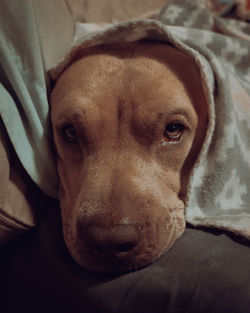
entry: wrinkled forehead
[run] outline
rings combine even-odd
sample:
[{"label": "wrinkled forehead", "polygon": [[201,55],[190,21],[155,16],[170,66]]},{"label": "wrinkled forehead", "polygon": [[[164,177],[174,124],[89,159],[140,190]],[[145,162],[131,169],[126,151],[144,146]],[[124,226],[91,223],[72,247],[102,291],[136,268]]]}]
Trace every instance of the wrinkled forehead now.
[{"label": "wrinkled forehead", "polygon": [[[186,55],[174,47],[162,43],[141,42],[137,43],[118,44],[107,46],[102,46],[85,49],[79,52],[74,61],[59,78],[57,82],[51,98],[52,107],[66,101],[68,103],[77,101],[76,97],[90,97],[94,100],[107,97],[115,98],[122,97],[126,98],[131,92],[135,96],[149,100],[151,96],[154,100],[157,92],[161,97],[161,92],[167,97],[172,99],[180,97],[185,97],[188,95],[193,103],[197,102],[194,98],[200,97],[202,93],[202,88],[200,82],[200,74],[198,68],[191,57]],[[172,86],[176,86],[173,90]]]}]

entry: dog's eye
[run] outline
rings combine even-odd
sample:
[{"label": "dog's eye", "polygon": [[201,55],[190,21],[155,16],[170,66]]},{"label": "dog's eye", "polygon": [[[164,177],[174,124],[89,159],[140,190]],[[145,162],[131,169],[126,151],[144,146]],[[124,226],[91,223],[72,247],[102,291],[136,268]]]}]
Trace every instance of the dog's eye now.
[{"label": "dog's eye", "polygon": [[64,139],[70,142],[75,142],[77,139],[77,134],[75,129],[74,126],[70,125],[69,125],[62,127],[62,132]]},{"label": "dog's eye", "polygon": [[183,131],[184,131],[185,127],[183,124],[179,123],[171,123],[167,125],[164,132],[164,137],[165,141],[170,142],[179,142],[181,139]]}]

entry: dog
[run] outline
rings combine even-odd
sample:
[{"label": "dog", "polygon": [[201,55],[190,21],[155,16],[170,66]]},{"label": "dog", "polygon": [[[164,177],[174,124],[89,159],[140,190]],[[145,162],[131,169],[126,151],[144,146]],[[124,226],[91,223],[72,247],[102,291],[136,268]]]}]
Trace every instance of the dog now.
[{"label": "dog", "polygon": [[150,264],[166,252],[185,231],[185,198],[190,174],[205,137],[207,126],[207,105],[202,86],[199,69],[192,58],[168,44],[152,42],[137,42],[93,47],[84,49],[78,53],[71,65],[64,71],[55,84],[50,100],[51,110],[51,118],[60,184],[59,191],[64,240],[71,255],[78,264],[87,270],[99,272],[122,271],[132,271]]}]

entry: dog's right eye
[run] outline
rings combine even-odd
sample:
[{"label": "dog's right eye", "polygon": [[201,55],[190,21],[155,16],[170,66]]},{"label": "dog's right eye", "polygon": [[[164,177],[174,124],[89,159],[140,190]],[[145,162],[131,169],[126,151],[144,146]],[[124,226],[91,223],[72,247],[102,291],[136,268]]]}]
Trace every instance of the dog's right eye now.
[{"label": "dog's right eye", "polygon": [[164,133],[165,141],[167,141],[169,143],[176,143],[180,141],[185,127],[183,124],[177,122],[175,123],[169,123],[166,127]]},{"label": "dog's right eye", "polygon": [[69,142],[76,142],[77,138],[77,133],[73,125],[69,125],[62,127],[62,129],[61,129],[64,139]]}]

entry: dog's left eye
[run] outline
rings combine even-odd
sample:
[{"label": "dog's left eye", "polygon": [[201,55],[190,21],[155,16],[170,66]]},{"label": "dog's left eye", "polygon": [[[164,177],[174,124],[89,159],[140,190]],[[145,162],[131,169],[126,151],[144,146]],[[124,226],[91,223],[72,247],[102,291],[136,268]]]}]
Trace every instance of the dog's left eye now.
[{"label": "dog's left eye", "polygon": [[62,132],[64,139],[68,141],[69,142],[75,142],[77,139],[77,133],[74,127],[75,126],[69,125],[62,127]]},{"label": "dog's left eye", "polygon": [[164,137],[165,141],[170,142],[179,142],[181,139],[183,132],[185,128],[185,127],[183,124],[179,123],[169,123],[166,127],[164,133]]}]

